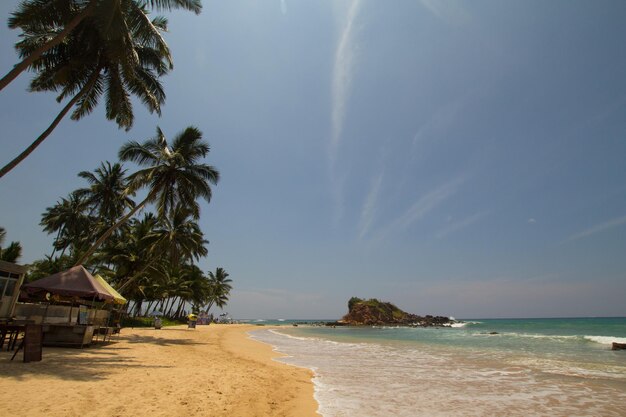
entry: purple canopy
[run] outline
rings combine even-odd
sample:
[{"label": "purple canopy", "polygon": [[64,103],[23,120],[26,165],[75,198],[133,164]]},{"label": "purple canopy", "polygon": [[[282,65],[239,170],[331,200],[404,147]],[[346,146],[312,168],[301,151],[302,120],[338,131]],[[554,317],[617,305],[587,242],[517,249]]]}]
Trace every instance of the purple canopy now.
[{"label": "purple canopy", "polygon": [[40,296],[46,293],[68,297],[77,297],[90,300],[107,301],[114,301],[113,296],[85,269],[81,264],[66,271],[60,272],[38,280],[29,283],[22,286],[22,290],[32,296]]}]

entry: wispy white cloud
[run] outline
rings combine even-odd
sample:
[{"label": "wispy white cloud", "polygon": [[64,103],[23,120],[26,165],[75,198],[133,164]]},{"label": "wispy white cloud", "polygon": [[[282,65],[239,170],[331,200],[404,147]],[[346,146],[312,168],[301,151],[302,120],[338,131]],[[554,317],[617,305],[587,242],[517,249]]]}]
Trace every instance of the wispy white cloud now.
[{"label": "wispy white cloud", "polygon": [[536,223],[536,219],[534,218],[529,218],[527,222],[529,224],[534,224]]},{"label": "wispy white cloud", "polygon": [[359,238],[363,238],[367,233],[370,228],[376,214],[376,210],[378,198],[383,181],[384,173],[380,172],[376,177],[374,177],[371,183],[370,189],[362,209],[359,224]]},{"label": "wispy white cloud", "polygon": [[338,222],[342,215],[343,209],[343,182],[338,177],[336,161],[343,130],[346,108],[350,93],[354,70],[355,54],[355,27],[354,23],[358,14],[360,0],[353,0],[347,12],[347,16],[340,33],[335,54],[332,72],[331,97],[331,137],[329,147],[329,174],[331,182],[332,195],[335,207],[335,222]]},{"label": "wispy white cloud", "polygon": [[479,212],[465,218],[459,221],[451,223],[440,230],[435,235],[439,240],[449,235],[465,228],[477,222],[488,214],[488,212]]},{"label": "wispy white cloud", "polygon": [[563,243],[569,242],[587,237],[594,234],[626,224],[626,216],[622,216],[594,226],[572,235],[566,239]]},{"label": "wispy white cloud", "polygon": [[341,138],[347,103],[350,93],[353,75],[355,55],[354,34],[354,23],[357,16],[360,4],[360,0],[354,0],[349,8],[345,24],[339,38],[334,60],[331,91],[332,100],[331,107],[331,124],[332,128],[331,137],[330,152],[331,160],[334,160]]},{"label": "wispy white cloud", "polygon": [[386,227],[381,230],[378,234],[378,239],[383,239],[390,235],[406,229],[424,217],[433,210],[456,193],[461,185],[466,181],[466,176],[461,176],[443,184],[422,196],[415,201],[410,208]]},{"label": "wispy white cloud", "polygon": [[281,13],[284,15],[288,14],[287,13],[287,9],[286,0],[281,0],[280,3]]},{"label": "wispy white cloud", "polygon": [[472,89],[448,102],[436,109],[432,116],[419,126],[413,137],[411,150],[413,155],[424,143],[445,136],[450,128],[456,123],[458,123],[459,115],[466,111],[466,109],[479,92],[474,89]]},{"label": "wispy white cloud", "polygon": [[420,3],[435,16],[449,24],[459,25],[468,22],[471,18],[471,17],[467,10],[463,8],[462,4],[458,1],[454,0],[420,0]]}]

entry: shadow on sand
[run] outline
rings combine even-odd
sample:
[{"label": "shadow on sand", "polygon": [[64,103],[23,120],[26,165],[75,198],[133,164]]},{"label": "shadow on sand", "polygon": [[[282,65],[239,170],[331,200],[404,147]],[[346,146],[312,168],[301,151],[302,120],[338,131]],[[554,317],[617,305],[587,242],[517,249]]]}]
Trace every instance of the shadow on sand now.
[{"label": "shadow on sand", "polygon": [[120,355],[122,350],[132,350],[134,344],[151,344],[159,346],[190,345],[202,344],[189,339],[170,338],[166,335],[170,332],[188,331],[185,329],[162,329],[148,335],[125,335],[113,336],[111,340],[106,342],[98,342],[84,348],[48,347],[43,347],[43,360],[40,362],[22,363],[23,353],[19,352],[13,361],[10,360],[14,352],[0,351],[0,375],[5,378],[12,378],[19,381],[33,375],[45,375],[61,379],[81,381],[106,380],[110,370],[118,368],[143,368],[147,369],[170,368],[172,366],[140,363],[126,355]]}]

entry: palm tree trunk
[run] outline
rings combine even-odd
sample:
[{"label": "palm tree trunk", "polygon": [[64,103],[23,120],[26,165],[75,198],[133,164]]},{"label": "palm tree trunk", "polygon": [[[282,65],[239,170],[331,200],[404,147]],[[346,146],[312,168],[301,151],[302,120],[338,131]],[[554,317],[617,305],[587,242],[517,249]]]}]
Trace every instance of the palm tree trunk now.
[{"label": "palm tree trunk", "polygon": [[175,314],[176,314],[176,317],[182,317],[182,313],[184,302],[185,304],[184,298],[183,300],[181,296],[181,298],[178,307]]},{"label": "palm tree trunk", "polygon": [[[138,211],[144,207],[147,202],[151,199],[153,193],[149,193],[147,197],[139,204],[112,226],[89,248],[86,253],[81,256],[74,266],[77,266],[82,264],[92,256],[93,254],[101,245],[113,232],[127,221]],[[129,281],[120,288],[120,289],[127,285]]]},{"label": "palm tree trunk", "polygon": [[154,300],[152,300],[148,302],[148,307],[147,305],[146,312],[148,312],[148,314],[151,310],[151,308],[154,302]]},{"label": "palm tree trunk", "polygon": [[34,142],[15,158],[0,170],[0,178],[1,178],[10,171],[34,151],[49,135],[56,127],[71,108],[84,94],[92,88],[99,75],[100,70],[98,68],[92,75],[88,82],[83,87],[68,103],[57,116],[52,123]]},{"label": "palm tree trunk", "polygon": [[78,24],[85,18],[90,15],[95,7],[97,0],[91,0],[85,9],[71,20],[60,33],[57,34],[54,38],[37,49],[27,57],[13,67],[0,81],[0,91],[5,87],[25,70],[45,52],[55,46],[61,43]]},{"label": "palm tree trunk", "polygon": [[175,303],[175,297],[173,297],[170,302],[168,311],[166,315],[167,317],[171,317],[170,315],[173,307]]},{"label": "palm tree trunk", "polygon": [[135,309],[135,316],[141,316],[142,302],[142,300],[138,300],[140,301],[136,302]]},{"label": "palm tree trunk", "polygon": [[63,229],[63,227],[61,227],[58,232],[53,244],[53,250],[50,256],[52,258],[56,252],[56,246],[55,244],[58,240],[60,236]]},{"label": "palm tree trunk", "polygon": [[163,314],[163,316],[167,316],[168,306],[169,306],[170,298],[166,298],[165,300],[164,298],[164,303],[163,310],[161,310]]}]

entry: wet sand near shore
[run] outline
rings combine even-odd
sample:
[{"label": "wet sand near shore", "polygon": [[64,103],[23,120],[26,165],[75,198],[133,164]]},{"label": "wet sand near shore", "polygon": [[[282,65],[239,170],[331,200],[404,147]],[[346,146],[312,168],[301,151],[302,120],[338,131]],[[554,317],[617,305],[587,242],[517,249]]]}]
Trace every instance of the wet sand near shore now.
[{"label": "wet sand near shore", "polygon": [[11,352],[0,352],[0,400],[4,415],[19,416],[155,416],[319,416],[313,394],[312,373],[305,369],[290,366],[271,360],[281,354],[272,351],[271,347],[248,338],[247,332],[259,327],[247,325],[211,325],[188,329],[182,326],[156,329],[122,329],[121,335],[113,337],[111,342],[83,349],[59,348],[43,348],[43,362],[21,363],[22,352],[10,363]]}]

